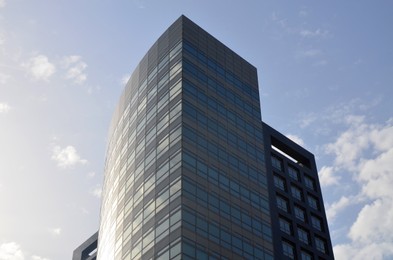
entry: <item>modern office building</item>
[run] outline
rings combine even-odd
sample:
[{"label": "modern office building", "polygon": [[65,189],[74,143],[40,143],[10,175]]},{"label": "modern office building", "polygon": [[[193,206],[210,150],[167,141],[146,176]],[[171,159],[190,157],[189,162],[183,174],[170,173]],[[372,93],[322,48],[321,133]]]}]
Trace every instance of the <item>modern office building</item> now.
[{"label": "modern office building", "polygon": [[[149,259],[334,259],[333,255],[314,158],[311,154],[262,122],[256,68],[235,53],[187,18],[182,16],[170,26],[150,49],[134,71],[122,94],[112,120],[109,136],[98,242],[98,260]],[[88,243],[78,249],[82,252]]]}]

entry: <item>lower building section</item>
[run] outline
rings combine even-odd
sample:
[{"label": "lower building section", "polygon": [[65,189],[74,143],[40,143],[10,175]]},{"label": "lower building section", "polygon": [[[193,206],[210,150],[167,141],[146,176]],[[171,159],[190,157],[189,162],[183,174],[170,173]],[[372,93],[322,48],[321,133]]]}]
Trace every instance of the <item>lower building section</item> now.
[{"label": "lower building section", "polygon": [[322,259],[334,259],[324,206],[314,156],[309,152],[263,122],[266,159],[266,165],[268,176],[271,214],[273,234],[273,239],[275,259],[299,259],[303,260]]}]

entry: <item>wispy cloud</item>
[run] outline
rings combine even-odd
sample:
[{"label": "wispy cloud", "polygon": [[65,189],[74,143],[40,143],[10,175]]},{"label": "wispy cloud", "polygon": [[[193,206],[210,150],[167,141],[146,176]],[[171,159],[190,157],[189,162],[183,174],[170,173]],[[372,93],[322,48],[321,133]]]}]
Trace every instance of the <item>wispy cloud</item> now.
[{"label": "wispy cloud", "polygon": [[6,6],[6,0],[0,0],[0,8],[2,8]]},{"label": "wispy cloud", "polygon": [[133,0],[133,3],[140,9],[142,9],[146,8],[146,1],[144,0]]},{"label": "wispy cloud", "polygon": [[54,64],[50,62],[49,62],[48,58],[44,55],[38,55],[34,57],[33,57],[26,62],[22,64],[22,65],[33,78],[37,80],[43,80],[48,81],[51,76],[56,72],[56,68]]},{"label": "wispy cloud", "polygon": [[303,9],[299,11],[298,14],[299,17],[306,17],[308,15],[308,11],[305,9]]},{"label": "wispy cloud", "polygon": [[62,229],[59,227],[55,228],[49,228],[48,231],[53,235],[58,236],[62,233]]},{"label": "wispy cloud", "polygon": [[[2,73],[0,73],[0,84],[6,84],[8,80],[10,77],[9,75]],[[1,43],[1,38],[0,40],[0,45]]]},{"label": "wispy cloud", "polygon": [[332,205],[327,205],[326,214],[328,219],[330,223],[334,220],[338,213],[353,203],[353,198],[345,197],[347,196],[342,196],[339,200],[331,204]]},{"label": "wispy cloud", "polygon": [[301,58],[308,58],[318,56],[322,54],[322,51],[318,49],[309,49],[305,50],[298,52],[297,56]]},{"label": "wispy cloud", "polygon": [[57,165],[62,168],[66,168],[71,167],[77,164],[86,164],[87,160],[86,159],[82,159],[75,148],[76,147],[70,146],[68,146],[64,148],[62,148],[59,146],[55,146],[53,149],[52,160],[56,161]]},{"label": "wispy cloud", "polygon": [[324,66],[328,64],[328,61],[324,59],[320,59],[322,60],[319,60],[313,63],[313,66],[317,67],[322,66]]},{"label": "wispy cloud", "polygon": [[0,259],[3,260],[24,260],[25,258],[24,254],[21,249],[20,245],[14,242],[7,242],[9,243],[4,243],[0,245]]},{"label": "wispy cloud", "polygon": [[340,176],[336,175],[336,172],[332,166],[323,166],[319,171],[318,173],[321,186],[325,186],[324,187],[328,186],[335,185],[339,184]]},{"label": "wispy cloud", "polygon": [[294,142],[301,146],[304,146],[305,144],[303,140],[303,138],[302,140],[299,136],[292,134],[288,134],[285,136]]},{"label": "wispy cloud", "polygon": [[319,29],[313,30],[301,29],[299,32],[300,36],[308,38],[325,38],[329,36],[329,32],[328,30],[324,30],[317,28]]},{"label": "wispy cloud", "polygon": [[32,260],[50,260],[48,258],[40,257],[42,256],[33,255],[32,258]]},{"label": "wispy cloud", "polygon": [[127,83],[130,78],[130,74],[125,74],[125,76],[124,74],[120,80],[120,84],[123,86]]},{"label": "wispy cloud", "polygon": [[94,187],[94,188],[90,190],[90,194],[97,198],[101,198],[102,192],[102,188],[101,186],[98,186]]},{"label": "wispy cloud", "polygon": [[7,113],[9,112],[11,108],[7,103],[1,102],[0,103],[0,114],[3,113]]},{"label": "wispy cloud", "polygon": [[338,136],[336,140],[326,146],[326,152],[334,156],[334,165],[327,171],[332,173],[339,170],[350,174],[355,182],[351,185],[359,185],[360,191],[354,194],[345,195],[327,207],[327,213],[330,219],[337,217],[351,204],[361,202],[361,208],[356,217],[356,221],[352,225],[347,235],[350,241],[344,244],[337,245],[334,249],[337,259],[389,259],[393,257],[393,226],[391,221],[393,217],[393,176],[393,118],[388,120],[385,124],[369,124],[364,116],[348,115],[344,119],[347,128]]},{"label": "wispy cloud", "polygon": [[86,81],[87,77],[87,73],[86,75],[85,70],[87,68],[87,64],[82,60],[81,56],[73,55],[65,57],[64,56],[62,63],[64,67],[65,67],[67,71],[65,76],[66,78],[71,80],[75,83],[78,84],[82,84]]}]

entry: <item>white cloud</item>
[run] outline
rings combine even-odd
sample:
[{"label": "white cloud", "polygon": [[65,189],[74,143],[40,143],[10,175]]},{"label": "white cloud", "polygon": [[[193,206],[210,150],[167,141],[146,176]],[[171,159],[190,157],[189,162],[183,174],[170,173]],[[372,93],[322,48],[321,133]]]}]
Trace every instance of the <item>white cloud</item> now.
[{"label": "white cloud", "polygon": [[56,145],[53,149],[53,153],[51,158],[56,161],[58,166],[62,168],[72,167],[73,166],[77,164],[86,164],[87,160],[81,158],[74,147],[72,146],[68,146],[62,149],[61,147],[57,146]]},{"label": "white cloud", "polygon": [[325,186],[336,185],[339,183],[340,177],[341,176],[337,176],[335,173],[334,167],[328,166],[323,166],[319,171],[318,173],[321,186]]},{"label": "white cloud", "polygon": [[344,119],[346,124],[349,126],[347,130],[340,134],[340,135],[335,142],[331,143],[326,146],[326,152],[335,155],[335,165],[338,167],[353,171],[358,167],[359,161],[362,157],[365,151],[370,148],[377,147],[374,145],[380,146],[380,144],[373,142],[370,133],[374,133],[373,136],[375,136],[375,132],[379,126],[373,125],[369,125],[364,122],[365,117],[361,116],[348,115]]},{"label": "white cloud", "polygon": [[337,201],[327,206],[326,213],[327,217],[329,221],[330,222],[334,220],[337,214],[348,206],[354,203],[355,201],[355,199],[344,196]]},{"label": "white cloud", "polygon": [[303,37],[307,37],[311,38],[312,37],[320,37],[324,38],[328,36],[329,36],[329,31],[320,29],[319,28],[314,31],[309,30],[305,29],[300,30],[299,34]]},{"label": "white cloud", "polygon": [[307,16],[308,15],[308,11],[304,9],[303,9],[299,11],[298,16],[303,17]]},{"label": "white cloud", "polygon": [[56,69],[55,65],[49,62],[48,58],[46,56],[42,55],[37,55],[29,60],[28,62],[22,64],[22,65],[33,78],[39,80],[43,80],[48,81],[51,76],[55,73]]},{"label": "white cloud", "polygon": [[85,72],[86,67],[87,69],[87,65],[84,61],[83,62],[81,57],[76,55],[72,55],[63,58],[63,62],[62,62],[64,66],[67,70],[65,77],[68,79],[72,80],[77,84],[81,84],[85,82],[87,78],[87,74]]},{"label": "white cloud", "polygon": [[34,260],[48,260],[50,259],[42,257],[35,255],[33,255],[31,259]]},{"label": "white cloud", "polygon": [[[10,77],[9,75],[2,73],[0,73],[0,84],[6,84],[8,80]],[[0,39],[0,46],[1,44],[1,37]]]},{"label": "white cloud", "polygon": [[285,136],[294,142],[301,146],[304,146],[305,144],[303,140],[298,136],[292,134],[288,134]]},{"label": "white cloud", "polygon": [[0,259],[3,260],[24,260],[25,258],[23,253],[20,247],[21,246],[14,242],[7,242],[9,243],[4,243],[0,245]]},{"label": "white cloud", "polygon": [[52,235],[59,236],[61,234],[62,230],[62,229],[58,227],[56,228],[50,228],[49,231]]},{"label": "white cloud", "polygon": [[102,187],[100,186],[96,186],[96,187],[91,190],[90,189],[90,194],[98,198],[101,198],[102,192]]},{"label": "white cloud", "polygon": [[393,248],[392,243],[387,242],[377,243],[372,243],[365,245],[359,245],[355,247],[347,244],[339,245],[334,247],[335,258],[339,260],[344,259],[342,260],[353,259],[367,259],[374,260],[391,259],[393,252]]},{"label": "white cloud", "polygon": [[0,103],[0,113],[8,113],[11,108],[7,103]]},{"label": "white cloud", "polygon": [[362,202],[360,210],[357,214],[356,219],[350,228],[348,234],[349,242],[337,245],[334,249],[337,259],[393,259],[393,253],[393,159],[393,119],[388,120],[385,124],[370,124],[365,121],[365,117],[349,115],[345,117],[343,121],[347,125],[347,129],[337,137],[336,141],[328,145],[326,151],[334,156],[334,166],[327,168],[327,172],[342,171],[347,171],[355,182],[351,185],[357,185],[361,188],[358,194],[343,196],[336,202],[327,207],[327,215],[331,218],[339,218],[340,212],[345,217],[344,208],[354,203]]},{"label": "white cloud", "polygon": [[131,76],[129,74],[125,74],[125,76],[124,74],[120,80],[120,82],[122,86],[126,85]]},{"label": "white cloud", "polygon": [[0,0],[0,8],[2,8],[6,6],[6,0]]},{"label": "white cloud", "polygon": [[88,178],[92,178],[97,174],[94,172],[89,172],[87,175]]},{"label": "white cloud", "polygon": [[322,51],[318,49],[309,49],[307,50],[306,50],[299,52],[298,56],[300,57],[304,57],[306,58],[318,56],[322,54]]},{"label": "white cloud", "polygon": [[328,64],[328,61],[323,59],[321,60],[320,60],[314,63],[313,66],[317,67],[322,66],[324,66]]}]

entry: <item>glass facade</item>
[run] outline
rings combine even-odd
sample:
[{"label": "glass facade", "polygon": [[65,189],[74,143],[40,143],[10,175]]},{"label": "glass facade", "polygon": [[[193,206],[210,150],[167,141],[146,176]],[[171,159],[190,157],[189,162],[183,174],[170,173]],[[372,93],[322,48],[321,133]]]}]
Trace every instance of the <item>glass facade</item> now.
[{"label": "glass facade", "polygon": [[[181,247],[180,235],[181,231],[182,147],[182,43],[181,39],[182,27],[180,23],[175,23],[152,47],[135,70],[122,95],[115,113],[111,127],[107,155],[99,237],[98,259],[134,259],[170,256],[172,260],[180,257]],[[173,237],[169,234],[179,234]]]},{"label": "glass facade", "polygon": [[273,259],[272,235],[263,142],[256,69],[248,63],[185,17],[181,17],[165,32],[147,53],[132,75],[121,97],[111,125],[105,170],[98,251],[98,259],[193,259],[201,257],[205,259]]},{"label": "glass facade", "polygon": [[[121,96],[113,117],[109,132],[97,257],[103,260],[160,259],[258,259],[265,260],[278,259],[282,256],[292,259],[317,256],[322,259],[332,259],[331,245],[317,177],[311,170],[304,174],[302,168],[271,149],[271,134],[273,130],[261,121],[260,104],[256,69],[246,61],[188,19],[182,16],[156,41],[134,71]],[[307,223],[311,215],[312,227]]]}]

